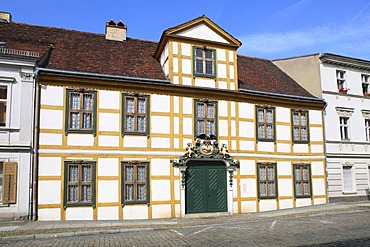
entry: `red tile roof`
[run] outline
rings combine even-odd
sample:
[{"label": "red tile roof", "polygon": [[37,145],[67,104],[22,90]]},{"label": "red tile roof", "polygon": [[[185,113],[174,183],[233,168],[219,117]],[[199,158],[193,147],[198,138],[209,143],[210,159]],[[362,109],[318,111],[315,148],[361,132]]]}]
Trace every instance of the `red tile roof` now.
[{"label": "red tile roof", "polygon": [[314,97],[294,80],[276,66],[272,61],[265,59],[238,55],[238,73],[239,89],[243,89],[261,91],[271,93],[285,94],[290,95],[310,97]]},{"label": "red tile roof", "polygon": [[53,50],[49,64],[47,68],[83,72],[106,74],[155,79],[166,79],[162,69],[158,62],[153,56],[157,46],[156,42],[147,41],[128,38],[124,42],[106,40],[104,34],[91,33],[52,27],[39,26],[17,23],[11,23],[9,24],[0,24],[0,41],[5,42],[5,47],[8,48],[32,51],[42,54],[47,51],[50,44],[53,44],[55,49]]},{"label": "red tile roof", "polygon": [[[158,42],[147,41],[129,38],[124,42],[106,40],[104,34],[91,33],[52,27],[38,26],[19,23],[12,23],[8,24],[0,23],[0,41],[5,42],[5,48],[24,50],[37,52],[41,55],[45,53],[52,43],[55,49],[53,50],[50,61],[46,68],[62,70],[124,76],[151,79],[165,80],[166,78],[159,63],[153,56],[158,45]],[[269,60],[238,55],[238,70],[239,88],[251,90],[300,96],[314,97],[304,89],[297,83]]]}]

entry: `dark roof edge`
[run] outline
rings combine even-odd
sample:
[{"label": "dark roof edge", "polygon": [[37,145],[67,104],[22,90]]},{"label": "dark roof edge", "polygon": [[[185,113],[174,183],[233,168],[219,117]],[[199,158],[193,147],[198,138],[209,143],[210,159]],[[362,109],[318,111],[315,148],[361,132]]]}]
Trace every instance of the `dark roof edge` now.
[{"label": "dark roof edge", "polygon": [[133,77],[116,75],[104,74],[85,72],[71,71],[54,69],[42,68],[38,68],[39,73],[40,72],[46,72],[56,74],[72,75],[79,76],[83,76],[99,78],[114,79],[119,79],[137,81],[151,82],[164,83],[168,84],[171,82],[168,80],[155,79],[145,78]]},{"label": "dark roof edge", "polygon": [[273,61],[277,61],[288,60],[292,59],[301,58],[315,56],[319,56],[324,53],[314,53],[312,54],[302,55],[290,57],[276,59],[270,60]]},{"label": "dark roof edge", "polygon": [[283,94],[266,92],[255,90],[243,89],[239,89],[239,91],[243,92],[247,92],[249,93],[262,95],[267,96],[283,97],[287,98],[296,99],[301,99],[308,101],[321,102],[326,104],[326,102],[324,99],[313,97],[302,96]]},{"label": "dark roof edge", "polygon": [[362,59],[349,57],[330,53],[321,53],[319,57],[322,63],[334,64],[339,65],[362,69],[369,70],[370,70],[370,61]]}]

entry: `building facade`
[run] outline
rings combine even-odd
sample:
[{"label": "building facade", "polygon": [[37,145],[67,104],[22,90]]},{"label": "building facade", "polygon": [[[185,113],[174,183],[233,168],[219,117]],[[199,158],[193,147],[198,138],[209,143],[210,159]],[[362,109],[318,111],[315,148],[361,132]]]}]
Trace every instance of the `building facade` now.
[{"label": "building facade", "polygon": [[[40,52],[45,51],[50,43],[55,47],[46,68],[39,68],[37,75],[40,103],[36,113],[40,116],[37,128],[37,148],[38,192],[37,211],[39,220],[68,220],[147,219],[181,217],[207,213],[223,213],[227,214],[255,212],[321,204],[327,202],[323,129],[323,101],[310,94],[268,60],[237,55],[240,42],[205,16],[203,16],[164,31],[159,42],[144,41],[126,37],[127,28],[123,23],[107,22],[106,35],[13,23],[9,26],[15,39],[19,35],[27,35],[30,47]],[[49,39],[39,41],[39,36]],[[22,45],[14,41],[13,46]]]},{"label": "building facade", "polygon": [[369,85],[370,61],[347,57],[334,54],[325,53],[274,61],[274,63],[287,73],[310,92],[315,96],[324,98],[327,103],[325,114],[326,149],[327,155],[328,193],[330,202],[343,201],[366,200],[370,183],[370,134],[369,130],[370,116],[370,89]]}]

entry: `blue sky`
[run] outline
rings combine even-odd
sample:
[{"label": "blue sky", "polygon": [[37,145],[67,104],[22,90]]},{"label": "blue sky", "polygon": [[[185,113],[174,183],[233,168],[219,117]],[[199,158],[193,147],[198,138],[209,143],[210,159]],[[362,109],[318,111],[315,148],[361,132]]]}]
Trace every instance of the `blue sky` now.
[{"label": "blue sky", "polygon": [[243,43],[237,52],[244,55],[274,59],[318,53],[329,52],[352,57],[370,60],[370,0],[226,0],[138,0],[134,1],[120,0],[89,1],[85,0],[0,0],[0,11],[11,12],[14,21],[45,26],[51,26],[98,33],[105,33],[105,23],[111,19],[117,21],[121,20],[128,25],[128,37],[147,40],[158,41],[164,30],[200,16],[204,14]]}]

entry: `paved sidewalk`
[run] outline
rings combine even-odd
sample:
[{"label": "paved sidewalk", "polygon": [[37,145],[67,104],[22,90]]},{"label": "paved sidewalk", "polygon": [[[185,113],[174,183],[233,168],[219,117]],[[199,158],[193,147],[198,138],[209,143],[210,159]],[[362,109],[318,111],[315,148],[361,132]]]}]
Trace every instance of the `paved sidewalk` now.
[{"label": "paved sidewalk", "polygon": [[17,221],[11,222],[0,222],[0,240],[18,240],[55,238],[77,236],[117,233],[132,231],[137,231],[161,229],[167,229],[193,227],[204,225],[223,225],[231,223],[264,221],[268,219],[275,218],[306,217],[312,215],[328,214],[346,211],[370,211],[370,201],[362,201],[360,202],[335,203],[297,208],[245,214],[236,214],[229,216],[222,215],[218,216],[211,215],[207,217],[197,216],[199,217],[192,217],[169,219],[151,220],[99,221],[41,221],[31,222],[25,221],[21,222]]}]

